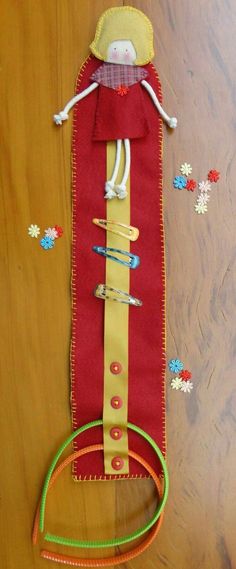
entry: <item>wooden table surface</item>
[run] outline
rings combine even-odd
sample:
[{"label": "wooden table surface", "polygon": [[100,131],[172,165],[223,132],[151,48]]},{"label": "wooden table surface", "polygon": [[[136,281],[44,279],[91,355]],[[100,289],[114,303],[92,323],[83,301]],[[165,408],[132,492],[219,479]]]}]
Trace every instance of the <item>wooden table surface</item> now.
[{"label": "wooden table surface", "polygon": [[[167,410],[168,462],[171,480],[171,488],[162,531],[145,555],[121,566],[136,569],[232,569],[236,566],[235,526],[235,501],[236,497],[234,440],[236,428],[235,345],[235,227],[236,205],[235,195],[236,73],[236,3],[232,0],[145,0],[130,0],[129,4],[141,9],[151,18],[155,31],[155,64],[161,77],[166,110],[179,118],[179,127],[173,134],[164,129],[164,194],[167,272],[167,357],[179,356],[193,373],[194,390],[190,396],[172,391],[169,386],[171,374],[167,372]],[[53,127],[51,116],[72,96],[76,74],[88,51],[99,15],[108,7],[127,3],[116,0],[25,0],[21,2],[2,0],[0,44],[1,48],[1,278],[1,453],[0,486],[1,490],[0,557],[1,569],[37,569],[51,567],[51,563],[39,558],[39,548],[32,549],[30,535],[35,507],[46,470],[55,451],[71,430],[69,395],[69,354],[71,318],[70,295],[71,199],[70,175],[71,120],[60,129]],[[64,527],[64,534],[88,538],[120,535],[136,528],[150,517],[156,502],[152,481],[123,481],[116,483],[74,483],[68,468],[58,482],[48,503],[47,524],[54,531]],[[191,162],[196,180],[206,179],[209,168],[221,170],[221,180],[213,189],[207,215],[199,216],[194,211],[195,196],[190,192],[173,190],[172,181],[183,161]],[[56,223],[64,227],[65,233],[52,252],[46,254],[36,241],[27,236],[27,227],[34,222],[43,229]]]}]

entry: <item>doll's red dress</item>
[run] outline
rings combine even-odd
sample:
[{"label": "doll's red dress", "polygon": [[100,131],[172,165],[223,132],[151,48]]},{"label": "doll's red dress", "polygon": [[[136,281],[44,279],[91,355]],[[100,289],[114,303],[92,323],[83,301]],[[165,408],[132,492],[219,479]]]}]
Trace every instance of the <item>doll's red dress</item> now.
[{"label": "doll's red dress", "polygon": [[146,136],[150,130],[145,110],[143,94],[143,88],[140,82],[148,76],[148,72],[144,68],[137,66],[107,63],[103,63],[91,76],[91,80],[99,83],[99,88],[93,136],[93,140],[102,141],[106,141],[129,138],[129,139],[140,138]]}]

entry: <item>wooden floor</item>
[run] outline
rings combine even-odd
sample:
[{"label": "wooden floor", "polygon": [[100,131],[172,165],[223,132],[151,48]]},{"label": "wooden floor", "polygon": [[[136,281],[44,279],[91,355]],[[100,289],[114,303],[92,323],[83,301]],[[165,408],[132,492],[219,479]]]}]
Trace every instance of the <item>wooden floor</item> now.
[{"label": "wooden floor", "polygon": [[[175,133],[164,132],[164,192],[167,270],[167,326],[168,358],[179,356],[193,373],[194,390],[190,396],[171,391],[169,385],[171,375],[167,372],[167,412],[168,458],[171,480],[171,490],[162,531],[152,546],[143,556],[121,567],[136,569],[234,569],[236,565],[235,527],[236,489],[235,481],[236,387],[235,266],[236,168],[235,164],[236,106],[235,78],[236,74],[236,3],[232,0],[145,0],[129,0],[129,4],[141,9],[151,18],[155,29],[156,65],[162,81],[165,109],[180,120]],[[25,0],[21,2],[2,0],[0,44],[1,48],[1,264],[1,450],[0,485],[1,490],[0,557],[1,569],[37,569],[51,567],[51,563],[40,559],[38,548],[33,549],[30,540],[33,515],[46,469],[59,444],[71,430],[69,398],[70,289],[71,206],[70,167],[71,120],[59,130],[53,127],[51,116],[72,96],[77,69],[88,53],[88,46],[93,37],[97,19],[104,9],[124,2],[107,0]],[[48,503],[47,524],[53,531],[64,526],[64,534],[84,537],[110,537],[127,533],[149,518],[156,502],[152,481],[139,481],[111,483],[73,483],[69,469],[58,482]],[[221,170],[221,181],[213,188],[208,214],[199,217],[194,211],[195,196],[189,192],[172,190],[172,180],[183,161],[191,162],[196,180],[205,179],[210,168]],[[50,254],[45,253],[36,241],[27,236],[27,226],[34,222],[43,229],[56,223],[64,226],[65,234]]]}]

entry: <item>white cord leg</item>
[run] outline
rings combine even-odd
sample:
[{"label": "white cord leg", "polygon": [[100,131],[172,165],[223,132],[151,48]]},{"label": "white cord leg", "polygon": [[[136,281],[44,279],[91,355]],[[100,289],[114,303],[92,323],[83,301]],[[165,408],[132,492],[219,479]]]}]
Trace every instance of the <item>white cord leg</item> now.
[{"label": "white cord leg", "polygon": [[126,184],[129,176],[130,170],[131,160],[131,156],[130,143],[129,139],[124,139],[125,153],[125,167],[123,177],[121,183],[115,187],[117,194],[119,199],[124,199],[127,195]]},{"label": "white cord leg", "polygon": [[125,139],[124,141],[125,149],[125,153],[126,161],[124,173],[123,178],[121,182],[121,185],[126,185],[129,175],[130,171],[131,159],[131,154],[130,141],[129,139]]},{"label": "white cord leg", "polygon": [[116,179],[118,174],[120,164],[121,154],[121,139],[116,140],[116,156],[115,161],[114,168],[111,179],[107,181],[106,180],[105,189],[105,199],[111,199],[117,196],[114,190],[115,182]]}]

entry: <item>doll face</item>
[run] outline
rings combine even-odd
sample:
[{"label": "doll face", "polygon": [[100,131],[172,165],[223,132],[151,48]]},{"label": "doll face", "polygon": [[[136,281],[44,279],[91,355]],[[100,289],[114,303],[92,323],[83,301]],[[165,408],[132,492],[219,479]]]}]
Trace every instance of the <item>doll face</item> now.
[{"label": "doll face", "polygon": [[132,43],[130,40],[118,40],[113,42],[109,45],[108,50],[107,57],[106,61],[112,63],[130,65],[134,65],[136,57],[136,52]]}]

